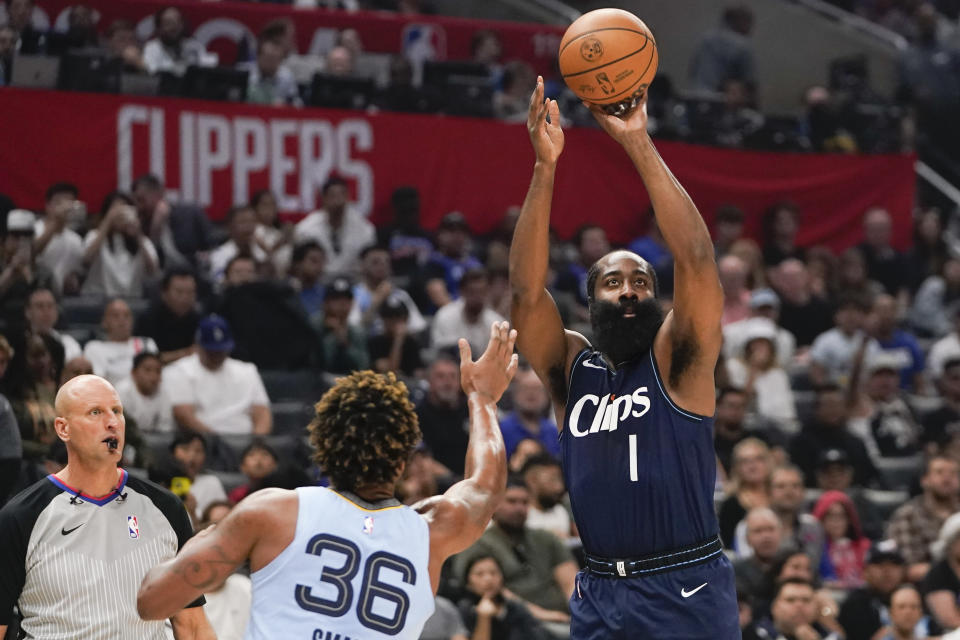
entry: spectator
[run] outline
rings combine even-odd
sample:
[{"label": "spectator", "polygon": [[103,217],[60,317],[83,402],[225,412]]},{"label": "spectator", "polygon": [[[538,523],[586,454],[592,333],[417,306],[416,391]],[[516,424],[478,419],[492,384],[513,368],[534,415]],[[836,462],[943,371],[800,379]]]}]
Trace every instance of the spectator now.
[{"label": "spectator", "polygon": [[745,214],[741,209],[733,205],[724,205],[718,209],[715,216],[713,233],[715,250],[718,258],[724,256],[735,242],[741,239],[743,235]]},{"label": "spectator", "polygon": [[[941,272],[925,279],[916,293],[909,315],[910,322],[918,334],[924,337],[942,338],[955,330],[955,319],[960,310],[960,258],[949,257],[944,263]],[[931,351],[931,361],[934,356]]]},{"label": "spectator", "polygon": [[124,19],[116,19],[111,22],[104,34],[104,45],[111,55],[122,60],[125,71],[136,73],[148,71],[144,60],[142,47],[136,35],[135,25],[131,21]]},{"label": "spectator", "polygon": [[[23,451],[20,430],[12,406],[6,396],[0,393],[0,508],[4,505],[16,485],[19,478]],[[2,381],[8,366],[14,355],[14,352],[6,338],[0,335],[0,381]]]},{"label": "spectator", "polygon": [[389,250],[393,270],[398,277],[404,278],[409,282],[427,262],[433,251],[433,244],[428,233],[420,225],[420,196],[416,188],[411,186],[402,186],[395,189],[391,195],[391,206],[393,210],[393,219],[391,223],[380,228],[379,244]]},{"label": "spectator", "polygon": [[815,413],[813,420],[803,426],[801,432],[794,436],[789,445],[790,458],[803,470],[807,486],[814,487],[816,480],[816,465],[823,453],[830,449],[839,449],[846,453],[854,469],[854,484],[860,486],[868,486],[879,479],[879,474],[867,451],[863,442],[848,429],[848,409],[843,391],[837,385],[823,385],[816,390]]},{"label": "spectator", "polygon": [[56,415],[54,404],[58,383],[58,375],[49,346],[50,338],[44,338],[38,335],[27,335],[21,355],[13,353],[9,376],[4,380],[8,390],[7,397],[11,404],[20,430],[24,460],[32,463],[39,461],[51,444],[57,439],[54,427]]},{"label": "spectator", "polygon": [[768,279],[763,261],[763,254],[757,242],[750,238],[740,238],[731,245],[728,254],[733,255],[741,259],[747,266],[748,277],[747,278],[747,285],[752,289],[766,287]]},{"label": "spectator", "polygon": [[776,349],[778,334],[775,324],[765,318],[753,318],[750,326],[744,328],[743,336],[744,342],[742,354],[738,358],[728,359],[726,363],[729,383],[743,389],[747,394],[757,414],[763,417],[774,421],[789,431],[796,431],[795,424],[797,417],[793,394],[788,375],[778,363]]},{"label": "spectator", "polygon": [[78,292],[80,287],[80,275],[83,269],[84,244],[79,234],[68,227],[68,220],[74,208],[83,205],[77,201],[78,190],[72,183],[58,182],[48,188],[45,195],[44,217],[36,222],[34,244],[33,249],[37,264],[44,266],[54,275],[55,292],[71,295]]},{"label": "spectator", "polygon": [[61,386],[71,379],[81,375],[93,375],[93,367],[89,360],[83,356],[79,356],[65,362],[61,374],[59,383]]},{"label": "spectator", "polygon": [[356,62],[354,55],[348,47],[338,45],[331,48],[327,53],[325,57],[324,72],[327,75],[337,77],[349,77],[354,75]]},{"label": "spectator", "polygon": [[528,489],[520,480],[509,480],[504,498],[494,513],[491,525],[474,545],[454,559],[455,573],[465,581],[468,577],[467,567],[476,555],[493,555],[503,569],[504,586],[527,605],[534,617],[543,622],[569,624],[568,594],[574,593],[574,582],[578,567],[572,555],[559,538],[547,531],[530,528],[527,524],[530,496]]},{"label": "spectator", "polygon": [[[450,600],[441,596],[436,596],[434,613],[426,621],[420,635],[420,640],[469,640],[468,632],[458,609]],[[511,621],[512,626],[520,626],[515,622]],[[491,629],[491,638],[494,637]]]},{"label": "spectator", "polygon": [[803,262],[798,259],[788,259],[783,261],[776,267],[770,270],[770,282],[781,301],[780,318],[781,326],[795,337],[797,347],[802,348],[811,345],[816,337],[833,327],[833,312],[829,304],[824,298],[814,295],[809,272]]},{"label": "spectator", "polygon": [[219,316],[211,315],[200,321],[196,339],[196,352],[177,361],[167,369],[168,388],[176,422],[184,428],[200,433],[242,434],[265,435],[271,433],[272,423],[268,398],[256,366],[230,358],[234,343],[229,325]]},{"label": "spectator", "polygon": [[880,348],[876,341],[864,332],[864,328],[869,304],[862,296],[851,295],[841,300],[834,315],[835,327],[817,336],[810,349],[810,379],[816,385],[835,383],[845,386],[849,384],[855,356],[860,348],[866,343],[864,356],[868,359],[873,358]]},{"label": "spectator", "polygon": [[428,369],[426,394],[415,406],[424,443],[429,447],[437,461],[459,477],[463,475],[468,436],[466,429],[468,418],[468,411],[465,399],[460,390],[458,363],[445,352],[440,352]]},{"label": "spectator", "polygon": [[483,346],[489,338],[491,324],[501,322],[505,319],[490,308],[488,300],[489,286],[489,278],[486,272],[482,269],[468,270],[463,276],[460,282],[461,297],[443,306],[435,315],[431,332],[431,341],[434,347],[440,348],[454,346],[459,338],[465,338],[474,351]]},{"label": "spectator", "polygon": [[145,351],[134,356],[131,375],[117,384],[116,390],[122,401],[125,415],[135,420],[139,431],[146,433],[171,432],[174,430],[172,404],[163,384],[162,375],[162,362],[160,356],[153,352]]},{"label": "spectator", "polygon": [[[205,593],[204,612],[219,640],[240,640],[244,635],[249,618],[252,599],[252,583],[249,577],[239,572],[235,572],[228,577],[220,588]],[[200,531],[220,522],[231,512],[233,506],[226,500],[210,502],[203,511],[197,530]]]},{"label": "spectator", "polygon": [[913,334],[898,328],[898,305],[896,299],[887,293],[875,296],[867,325],[870,334],[877,342],[882,352],[891,354],[899,359],[901,363],[898,372],[900,377],[899,384],[900,388],[922,394],[926,388],[923,374],[925,363],[923,351]]},{"label": "spectator", "polygon": [[303,104],[299,94],[299,88],[292,72],[284,63],[285,53],[282,42],[277,39],[259,38],[257,44],[256,62],[248,67],[250,72],[247,85],[247,102],[256,104],[280,106],[284,105],[299,106]]},{"label": "spectator", "polygon": [[491,553],[477,553],[465,564],[464,595],[458,605],[460,614],[474,640],[547,640],[552,637],[531,614],[523,602],[504,589],[504,570],[498,557]]},{"label": "spectator", "polygon": [[370,357],[367,348],[366,336],[362,329],[352,326],[347,321],[353,302],[353,288],[348,279],[340,277],[336,279],[326,288],[323,303],[323,316],[319,331],[324,369],[329,372],[345,374],[358,370],[369,368]]},{"label": "spectator", "polygon": [[257,244],[268,254],[273,265],[273,273],[279,277],[284,276],[287,272],[290,264],[293,248],[292,243],[294,226],[288,223],[282,223],[278,216],[278,206],[276,198],[270,190],[265,189],[256,192],[251,196],[250,204],[256,212],[257,222],[255,237]]},{"label": "spectator", "polygon": [[257,227],[257,215],[253,207],[249,205],[239,205],[231,208],[227,214],[227,223],[229,231],[229,239],[210,253],[210,276],[214,283],[221,283],[224,278],[227,265],[236,255],[242,255],[253,258],[258,268],[266,267],[269,273],[272,269],[267,252],[255,241],[255,234]]},{"label": "spectator", "polygon": [[828,449],[822,453],[818,461],[816,473],[816,488],[822,491],[840,491],[846,494],[852,501],[859,515],[862,528],[865,535],[872,540],[880,539],[883,535],[886,524],[885,518],[876,505],[867,495],[864,488],[853,486],[854,470],[845,451],[838,449]]},{"label": "spectator", "polygon": [[500,84],[501,88],[494,92],[492,105],[494,117],[510,122],[525,122],[529,111],[529,97],[536,85],[536,73],[530,65],[520,60],[513,60],[504,65]]},{"label": "spectator", "polygon": [[368,338],[368,352],[375,371],[383,373],[388,371],[401,372],[404,376],[421,378],[423,374],[424,364],[420,354],[420,344],[410,335],[408,306],[402,301],[391,297],[379,306],[380,318],[385,332]]},{"label": "spectator", "polygon": [[470,253],[471,246],[470,227],[465,217],[459,212],[454,211],[446,214],[442,219],[437,230],[437,247],[424,268],[424,277],[426,294],[430,304],[437,309],[460,297],[461,280],[468,271],[482,267],[481,263]]},{"label": "spectator", "polygon": [[71,335],[58,332],[55,328],[58,322],[59,316],[57,302],[52,291],[46,288],[36,288],[29,294],[24,312],[28,331],[32,333],[48,336],[62,345],[64,362],[71,360],[82,355],[82,350],[78,342]]},{"label": "spectator", "polygon": [[945,522],[937,540],[938,553],[936,560],[921,583],[921,588],[925,596],[925,602],[935,621],[945,629],[955,630],[960,627],[960,608],[957,603],[960,598],[960,525],[960,518],[954,517]]},{"label": "spectator", "polygon": [[936,208],[927,208],[915,219],[912,245],[905,255],[904,259],[908,289],[912,292],[917,291],[925,279],[936,274],[941,273],[943,266],[949,255],[949,249],[944,237],[943,223],[940,211]]},{"label": "spectator", "polygon": [[508,467],[509,473],[519,474],[527,460],[535,456],[546,453],[542,444],[537,440],[530,438],[525,438],[519,442],[512,456],[508,457]]},{"label": "spectator", "polygon": [[[170,444],[170,450],[178,471],[183,473],[189,481],[187,489],[192,499],[187,501],[191,516],[199,522],[205,509],[212,503],[226,500],[227,498],[223,485],[218,476],[202,472],[206,462],[208,447],[206,439],[199,433],[187,431],[179,431]],[[188,504],[195,501],[194,505]]]},{"label": "spectator", "polygon": [[376,238],[374,226],[348,201],[348,192],[347,183],[339,176],[332,176],[324,184],[322,190],[323,208],[311,213],[296,225],[294,233],[297,244],[309,240],[313,240],[323,247],[327,260],[326,265],[328,272],[339,275],[357,275],[360,270],[360,255],[363,249],[375,243]]},{"label": "spectator", "polygon": [[[800,579],[811,583],[815,587],[814,600],[818,613],[817,620],[827,628],[838,632],[843,630],[836,618],[839,607],[828,589],[818,588],[814,570],[811,560],[804,552],[788,547],[778,552],[767,575],[766,585],[763,592],[757,594],[753,608],[753,618],[758,619],[769,618],[771,601],[778,585],[789,579]],[[745,633],[745,638],[756,637]]]},{"label": "spectator", "polygon": [[904,580],[906,575],[903,557],[892,539],[873,543],[865,557],[863,573],[865,583],[862,587],[852,590],[844,601],[840,609],[839,621],[847,632],[847,640],[871,640],[879,630],[890,622],[890,596]]},{"label": "spectator", "polygon": [[256,261],[251,257],[243,254],[239,254],[230,259],[226,266],[224,274],[223,287],[224,293],[229,292],[230,289],[255,282],[259,280]]},{"label": "spectator", "polygon": [[521,475],[530,493],[531,501],[527,516],[526,527],[548,531],[564,542],[574,538],[571,515],[563,503],[566,492],[560,462],[548,454],[542,454],[528,459],[521,470]]},{"label": "spectator", "polygon": [[610,251],[610,245],[605,230],[598,225],[586,224],[579,229],[573,239],[573,243],[577,250],[577,260],[568,264],[558,275],[555,286],[558,291],[565,293],[572,298],[574,316],[577,320],[584,323],[589,322],[588,305],[587,274],[590,266]]},{"label": "spectator", "polygon": [[[832,631],[817,621],[817,615],[815,593],[811,582],[796,578],[790,578],[777,585],[771,609],[771,619],[757,623],[757,637],[793,640],[842,640],[842,633]],[[758,635],[763,632],[767,635]]]},{"label": "spectator", "polygon": [[500,420],[500,425],[508,458],[512,457],[521,441],[528,438],[538,441],[549,454],[558,459],[561,454],[557,424],[549,417],[550,399],[546,389],[533,370],[524,368],[516,373],[510,388],[513,411]]},{"label": "spectator", "polygon": [[747,438],[733,448],[731,473],[726,488],[728,495],[719,508],[718,517],[721,537],[726,547],[735,550],[742,558],[749,554],[740,554],[741,550],[736,548],[734,533],[738,522],[742,521],[750,510],[761,507],[767,507],[769,503],[769,480],[773,464],[769,449],[765,443],[755,438]]},{"label": "spectator", "polygon": [[827,586],[842,589],[856,588],[863,584],[863,568],[866,555],[870,542],[863,534],[854,503],[844,493],[837,491],[828,491],[821,495],[814,507],[813,514],[822,523],[825,534],[825,545],[820,565],[820,574]]},{"label": "spectator", "polygon": [[785,261],[791,259],[804,260],[804,251],[795,244],[801,216],[799,207],[792,202],[784,201],[775,204],[766,210],[762,219],[763,255],[765,264],[769,267],[776,267]]},{"label": "spectator", "polygon": [[796,339],[790,332],[778,325],[780,314],[780,299],[772,289],[766,288],[753,289],[750,294],[749,315],[746,319],[728,324],[723,327],[724,344],[724,354],[728,359],[734,357],[741,352],[746,342],[746,337],[755,327],[754,318],[765,318],[774,324],[775,336],[775,349],[776,360],[780,367],[787,368],[792,364],[796,348]]},{"label": "spectator", "polygon": [[291,275],[291,283],[298,292],[301,305],[307,316],[313,318],[319,316],[322,311],[325,287],[323,285],[324,269],[326,261],[326,252],[317,242],[309,241],[297,245],[292,254]]},{"label": "spectator", "polygon": [[130,375],[133,359],[138,354],[145,351],[158,352],[156,344],[151,338],[132,335],[133,329],[133,318],[129,305],[121,299],[113,299],[105,307],[101,325],[106,335],[106,340],[91,340],[85,345],[84,355],[92,364],[96,375],[103,377],[115,384]]},{"label": "spectator", "polygon": [[839,101],[829,89],[821,85],[813,85],[806,89],[803,96],[804,113],[801,117],[801,129],[804,135],[802,142],[807,149],[818,152],[837,153],[855,153],[857,149],[856,139],[844,126],[844,120]]},{"label": "spectator", "polygon": [[[920,451],[922,434],[918,420],[903,391],[899,388],[901,359],[889,352],[878,351],[869,361],[856,365],[851,391],[855,400],[849,423],[851,431],[859,435],[873,457],[895,457],[910,456]],[[861,391],[859,381],[860,369],[866,369],[866,381]],[[857,354],[860,360],[864,359],[863,354]]]},{"label": "spectator", "polygon": [[[902,585],[894,591],[890,599],[890,618],[889,633],[882,636],[879,640],[914,640],[929,637],[929,633],[924,624],[925,620],[922,597],[916,587],[912,585]],[[924,628],[919,627],[923,624]]]},{"label": "spectator", "polygon": [[732,452],[736,445],[749,437],[759,439],[773,449],[777,449],[777,457],[785,457],[784,449],[780,434],[773,425],[767,425],[759,421],[747,425],[747,396],[743,389],[730,386],[723,386],[718,391],[714,428],[715,437],[714,442],[718,460],[725,475],[732,472]]},{"label": "spectator", "polygon": [[379,317],[380,306],[388,300],[402,303],[407,311],[408,328],[411,333],[418,334],[424,331],[428,325],[409,293],[393,284],[390,255],[386,248],[376,245],[365,248],[361,255],[362,265],[362,279],[354,288],[354,304],[349,317],[350,324],[361,326],[371,335],[380,333],[384,330]]},{"label": "spectator", "polygon": [[749,39],[753,24],[753,13],[747,5],[735,5],[724,8],[721,27],[708,32],[699,43],[691,61],[689,80],[692,88],[699,91],[720,92],[727,80],[738,80],[752,87],[755,82],[755,69],[753,48]]},{"label": "spectator", "polygon": [[2,319],[9,335],[14,335],[24,329],[24,307],[30,292],[37,288],[53,289],[54,279],[52,273],[45,267],[36,263],[32,247],[34,234],[35,218],[34,213],[21,209],[13,209],[7,215],[2,251],[2,266],[0,266],[0,305],[2,305]]},{"label": "spectator", "polygon": [[84,240],[83,265],[88,268],[88,273],[81,290],[85,295],[142,297],[145,285],[159,272],[159,257],[153,244],[144,234],[138,221],[132,198],[121,192],[113,192],[106,197],[100,210],[101,220],[98,229],[89,231]]},{"label": "spectator", "polygon": [[500,37],[494,30],[488,29],[478,29],[472,33],[470,47],[472,61],[485,65],[489,70],[491,77],[496,77],[498,71],[500,67],[500,61],[503,54],[503,45]]},{"label": "spectator", "polygon": [[147,174],[138,178],[133,182],[132,189],[142,228],[152,242],[162,258],[162,264],[165,268],[176,267],[196,267],[197,252],[207,251],[216,245],[212,225],[203,210],[196,205],[182,203],[172,204],[165,198],[163,184],[155,175]]},{"label": "spectator", "polygon": [[857,295],[871,300],[876,296],[884,292],[883,285],[869,278],[866,260],[863,253],[859,247],[850,247],[840,254],[833,298],[840,299]]},{"label": "spectator", "polygon": [[887,536],[895,541],[907,564],[907,579],[915,583],[922,579],[930,568],[931,556],[929,549],[947,518],[960,509],[960,474],[957,461],[938,454],[928,459],[921,481],[923,493],[898,508],[891,517],[888,525]]},{"label": "spectator", "polygon": [[6,86],[11,82],[12,66],[18,38],[17,32],[10,25],[0,26],[0,86]]},{"label": "spectator", "polygon": [[750,143],[751,139],[764,127],[765,121],[764,115],[754,108],[753,85],[733,78],[724,81],[722,87],[723,109],[713,126],[715,130],[712,142],[718,146],[734,148],[742,148]]},{"label": "spectator", "polygon": [[180,267],[166,270],[163,276],[159,298],[152,301],[147,310],[136,321],[136,333],[154,340],[158,348],[162,364],[168,364],[193,353],[195,335],[200,316],[196,309],[197,303],[197,281],[192,271]]},{"label": "spectator", "polygon": [[45,41],[45,34],[41,29],[43,24],[36,14],[38,10],[33,0],[6,0],[4,7],[7,19],[6,25],[14,30],[16,35],[15,42],[15,47],[20,54],[35,54],[44,53]]},{"label": "spectator", "polygon": [[206,64],[207,52],[200,42],[188,36],[187,30],[180,9],[169,6],[160,9],[155,15],[155,37],[146,43],[143,54],[144,62],[149,73],[168,72],[181,76],[188,66]]},{"label": "spectator", "polygon": [[955,357],[946,361],[943,367],[943,373],[937,381],[937,386],[942,399],[942,406],[924,416],[922,420],[923,432],[922,438],[927,451],[946,445],[953,437],[960,434],[960,357]]},{"label": "spectator", "polygon": [[247,482],[235,488],[229,493],[228,498],[234,505],[250,494],[266,486],[264,481],[277,470],[279,461],[276,451],[261,439],[256,439],[245,448],[241,455],[240,471],[246,476]]},{"label": "spectator", "polygon": [[806,511],[802,472],[795,465],[786,465],[774,469],[770,476],[770,507],[777,515],[780,521],[783,546],[802,550],[813,563],[818,563],[821,558],[824,542],[824,531],[817,519]]},{"label": "spectator", "polygon": [[863,220],[864,240],[859,246],[866,261],[869,278],[882,284],[888,294],[898,296],[906,294],[906,266],[902,254],[891,246],[892,234],[892,219],[888,211],[879,207],[874,207],[866,211]]},{"label": "spectator", "polygon": [[954,327],[949,333],[932,344],[927,355],[927,369],[929,377],[934,380],[939,380],[944,372],[944,364],[951,359],[960,358],[960,305],[954,311]]},{"label": "spectator", "polygon": [[738,588],[748,594],[761,593],[768,572],[782,544],[782,527],[776,514],[769,507],[755,507],[747,514],[745,521],[747,543],[754,553],[748,557],[736,559],[733,564]]},{"label": "spectator", "polygon": [[741,259],[733,255],[726,255],[718,261],[718,268],[721,282],[724,292],[724,307],[722,325],[726,325],[747,318],[749,311],[750,292],[747,286],[747,266]]}]

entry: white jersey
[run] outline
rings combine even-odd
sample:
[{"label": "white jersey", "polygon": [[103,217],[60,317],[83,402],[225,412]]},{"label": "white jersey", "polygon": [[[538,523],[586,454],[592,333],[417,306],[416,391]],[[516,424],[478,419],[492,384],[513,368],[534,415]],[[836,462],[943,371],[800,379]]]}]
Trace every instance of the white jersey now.
[{"label": "white jersey", "polygon": [[415,511],[395,501],[378,508],[322,487],[297,488],[299,503],[295,539],[271,563],[252,574],[253,596],[246,640],[285,638],[305,640],[416,640],[435,606],[428,568],[429,556],[429,530],[426,521]]}]

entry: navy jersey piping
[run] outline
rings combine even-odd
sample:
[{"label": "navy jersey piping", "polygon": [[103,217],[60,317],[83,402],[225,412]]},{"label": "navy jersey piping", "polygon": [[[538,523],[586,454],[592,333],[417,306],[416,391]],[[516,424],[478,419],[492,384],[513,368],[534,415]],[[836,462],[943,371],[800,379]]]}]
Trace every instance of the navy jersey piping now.
[{"label": "navy jersey piping", "polygon": [[[577,355],[571,367],[568,379],[568,390],[572,385],[573,377],[575,373],[577,365],[580,363],[584,355],[592,353],[594,351],[589,347],[584,347]],[[558,441],[562,442],[562,438],[566,428],[567,417],[566,410],[569,403],[569,390],[567,400],[566,398],[563,425],[560,425],[558,432]]]},{"label": "navy jersey piping", "polygon": [[667,392],[663,384],[656,360],[654,354],[654,350],[651,346],[649,353],[654,376],[661,394],[672,409],[682,416],[693,421],[701,422],[712,417],[686,411],[677,406]]}]

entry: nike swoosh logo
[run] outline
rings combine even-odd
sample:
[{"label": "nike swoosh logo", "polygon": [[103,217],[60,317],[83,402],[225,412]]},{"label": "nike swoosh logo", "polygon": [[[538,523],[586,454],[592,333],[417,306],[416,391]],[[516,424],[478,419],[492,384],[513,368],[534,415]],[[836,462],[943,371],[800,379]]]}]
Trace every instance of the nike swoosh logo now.
[{"label": "nike swoosh logo", "polygon": [[696,588],[689,591],[684,590],[686,589],[681,588],[681,594],[683,598],[689,598],[707,585],[709,583],[704,583]]},{"label": "nike swoosh logo", "polygon": [[583,361],[582,364],[586,367],[604,370],[606,370],[606,367],[593,364],[588,361]]},{"label": "nike swoosh logo", "polygon": [[61,528],[61,534],[65,536],[71,533],[76,530],[80,527],[85,523],[82,523],[70,529]]}]

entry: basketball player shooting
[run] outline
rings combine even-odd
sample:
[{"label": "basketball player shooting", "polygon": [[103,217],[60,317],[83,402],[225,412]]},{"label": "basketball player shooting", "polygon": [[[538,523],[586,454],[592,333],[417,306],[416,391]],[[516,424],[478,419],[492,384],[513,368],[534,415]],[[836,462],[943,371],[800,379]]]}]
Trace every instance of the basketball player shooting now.
[{"label": "basketball player shooting", "polygon": [[590,267],[587,277],[588,306],[595,346],[578,333],[566,330],[546,285],[549,247],[548,231],[555,169],[565,143],[556,101],[544,99],[543,80],[539,77],[529,105],[528,128],[536,156],[532,180],[517,224],[511,250],[512,320],[519,333],[518,349],[552,393],[560,435],[563,468],[574,516],[587,556],[587,568],[578,575],[571,601],[572,640],[642,639],[729,640],[740,637],[733,570],[722,550],[714,508],[715,460],[712,429],[715,406],[714,371],[721,345],[722,294],[711,238],[697,208],[660,157],[647,133],[646,95],[623,118],[607,115],[598,105],[588,105],[602,128],[625,149],[646,187],[664,237],[674,259],[675,291],[672,310],[665,315],[657,298],[657,274],[643,258],[629,251],[612,251]]},{"label": "basketball player shooting", "polygon": [[493,324],[486,352],[474,363],[466,340],[460,339],[461,384],[469,400],[470,430],[464,480],[409,509],[394,498],[396,484],[413,449],[421,439],[417,418],[405,386],[393,376],[364,371],[340,379],[316,405],[316,416],[308,428],[317,461],[331,479],[331,489],[307,486],[296,490],[264,489],[246,498],[217,527],[203,531],[185,544],[177,557],[152,569],[142,582],[136,602],[143,619],[161,619],[174,614],[202,593],[217,589],[238,566],[249,560],[254,591],[246,640],[297,638],[320,640],[416,640],[432,612],[442,564],[450,556],[467,548],[481,536],[506,488],[506,454],[497,419],[497,403],[517,370],[517,356],[513,354],[517,333],[505,322]]}]

